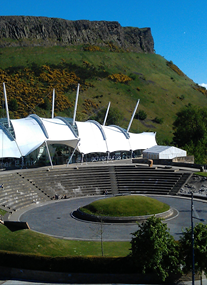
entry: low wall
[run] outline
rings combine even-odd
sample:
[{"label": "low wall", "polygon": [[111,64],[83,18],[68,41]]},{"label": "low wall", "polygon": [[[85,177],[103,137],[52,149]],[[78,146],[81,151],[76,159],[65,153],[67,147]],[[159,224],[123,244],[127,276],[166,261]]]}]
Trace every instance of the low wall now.
[{"label": "low wall", "polygon": [[194,156],[186,156],[182,157],[176,157],[172,159],[172,162],[176,162],[189,163],[194,164]]},{"label": "low wall", "polygon": [[[198,171],[204,171],[204,165],[198,164],[187,162],[178,161],[178,157],[175,161],[175,159],[153,159],[153,164],[158,165],[162,165],[182,167],[193,168],[198,169]],[[149,164],[149,159],[144,159],[134,158],[133,160],[132,158],[132,163]]]},{"label": "low wall", "polygon": [[30,229],[30,228],[27,222],[15,221],[4,221],[3,223],[8,229],[12,231],[16,231],[24,229]]}]

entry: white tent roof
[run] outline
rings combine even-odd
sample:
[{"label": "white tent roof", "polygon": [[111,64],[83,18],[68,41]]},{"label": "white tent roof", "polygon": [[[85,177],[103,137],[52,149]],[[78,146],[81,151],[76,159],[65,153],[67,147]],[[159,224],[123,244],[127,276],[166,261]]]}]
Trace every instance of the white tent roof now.
[{"label": "white tent roof", "polygon": [[5,132],[1,129],[0,130],[0,144],[1,142],[0,151],[0,157],[4,158],[5,157],[9,157],[7,158],[14,157],[21,157],[21,153],[15,141],[16,140],[11,140]]},{"label": "white tent roof", "polygon": [[120,151],[129,151],[131,148],[129,139],[126,139],[125,135],[124,134],[121,130],[114,126],[105,126],[103,127],[107,138],[107,142],[108,150],[109,152]]},{"label": "white tent roof", "polygon": [[74,147],[75,149],[75,147],[77,143],[77,139],[71,131],[69,127],[61,120],[56,118],[52,119],[47,119],[43,118],[41,119],[47,131],[48,136],[47,143],[50,144],[63,144]]},{"label": "white tent roof", "polygon": [[182,157],[187,155],[186,151],[176,147],[172,146],[164,146],[156,145],[152,147],[144,150],[143,152],[144,156],[146,154],[155,154],[159,155],[159,158],[164,159],[172,159],[176,157]]},{"label": "white tent roof", "polygon": [[147,148],[151,148],[149,147],[155,146],[157,145],[156,140],[156,134],[153,132],[145,132],[138,134],[130,133],[130,139],[131,149],[133,150],[142,149],[140,150],[145,150]]},{"label": "white tent roof", "polygon": [[79,152],[86,154],[88,153],[99,152],[107,152],[107,148],[106,143],[104,139],[103,135],[100,130],[98,126],[100,125],[98,124],[96,125],[95,123],[88,121],[84,122],[76,122],[78,129],[80,141],[78,147]]},{"label": "white tent roof", "polygon": [[64,144],[75,148],[78,142],[77,150],[82,153],[87,154],[87,153],[100,152],[106,153],[107,151],[111,152],[118,151],[127,151],[141,149],[145,149],[150,147],[156,145],[155,133],[151,132],[138,134],[128,133],[123,129],[117,126],[101,126],[97,121],[76,122],[74,127],[69,118],[64,118],[58,117],[51,119],[41,118],[36,115],[31,115],[22,119],[17,119],[11,120],[15,136],[14,138],[5,127],[0,124],[0,157],[14,157],[19,158],[27,155],[39,147],[45,142],[48,144]]},{"label": "white tent roof", "polygon": [[34,150],[41,146],[46,139],[46,137],[42,131],[40,126],[39,125],[33,118],[29,117],[15,120],[11,120],[14,129],[16,140],[16,142],[20,150],[22,155],[18,156],[19,152],[15,157],[17,157],[26,156]]}]

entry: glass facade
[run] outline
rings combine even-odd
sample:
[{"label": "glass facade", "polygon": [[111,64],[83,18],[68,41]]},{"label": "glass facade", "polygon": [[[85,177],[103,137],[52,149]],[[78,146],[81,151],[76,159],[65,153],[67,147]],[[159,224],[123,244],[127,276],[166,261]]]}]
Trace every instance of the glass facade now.
[{"label": "glass facade", "polygon": [[[129,151],[118,151],[111,153],[98,153],[82,154],[76,150],[73,155],[74,149],[71,147],[65,145],[55,144],[51,144],[53,145],[48,145],[48,147],[53,165],[66,165],[70,159],[70,163],[75,163],[104,162],[116,160],[128,159],[138,157],[141,155],[141,151],[139,150],[133,152]],[[0,169],[11,169],[30,168],[46,166],[50,166],[50,160],[47,149],[45,144],[40,147],[28,155],[24,157],[20,158],[4,158],[0,160]],[[73,154],[72,158],[71,157],[72,153]]]}]

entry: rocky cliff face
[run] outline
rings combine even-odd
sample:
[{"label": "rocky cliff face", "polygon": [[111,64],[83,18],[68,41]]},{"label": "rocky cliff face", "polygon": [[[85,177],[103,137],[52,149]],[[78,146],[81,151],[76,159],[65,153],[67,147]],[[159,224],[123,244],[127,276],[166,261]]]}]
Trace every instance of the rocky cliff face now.
[{"label": "rocky cliff face", "polygon": [[41,46],[64,45],[72,45],[87,44],[104,45],[108,43],[112,43],[120,48],[127,49],[130,51],[152,53],[154,52],[154,43],[150,28],[144,28],[142,29],[130,27],[122,27],[118,22],[98,21],[91,21],[85,20],[71,21],[62,19],[41,17],[21,16],[0,16],[0,47],[13,46]]}]

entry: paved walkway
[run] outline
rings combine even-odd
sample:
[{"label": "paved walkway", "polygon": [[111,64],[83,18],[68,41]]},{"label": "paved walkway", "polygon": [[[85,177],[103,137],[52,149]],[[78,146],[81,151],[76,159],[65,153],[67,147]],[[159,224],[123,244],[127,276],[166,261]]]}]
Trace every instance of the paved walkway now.
[{"label": "paved walkway", "polygon": [[[56,237],[60,238],[82,240],[100,240],[101,228],[102,225],[102,237],[104,241],[131,241],[131,233],[136,231],[139,227],[135,224],[103,224],[78,220],[72,217],[71,213],[79,207],[98,199],[106,199],[102,196],[97,197],[86,197],[74,199],[54,201],[48,203],[32,209],[24,210],[25,212],[18,211],[10,217],[10,220],[18,220],[27,222],[32,230]],[[183,197],[167,196],[153,196],[158,200],[168,204],[177,210],[177,216],[166,221],[171,234],[178,240],[181,235],[183,230],[187,227],[190,227],[191,215],[191,200]],[[207,202],[194,199],[194,206],[199,216],[207,221]]]}]

